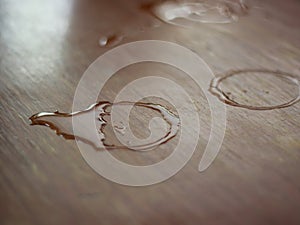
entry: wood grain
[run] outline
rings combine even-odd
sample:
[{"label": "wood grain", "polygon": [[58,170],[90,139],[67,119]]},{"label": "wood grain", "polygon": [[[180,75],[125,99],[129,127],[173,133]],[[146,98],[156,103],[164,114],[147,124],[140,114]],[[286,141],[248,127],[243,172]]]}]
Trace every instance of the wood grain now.
[{"label": "wood grain", "polygon": [[[250,13],[235,23],[223,25],[200,24],[192,29],[181,28],[162,23],[138,9],[142,1],[82,1],[78,0],[70,1],[0,0],[0,97],[1,101],[0,156],[0,224],[20,224],[179,224],[300,224],[299,210],[300,206],[300,103],[287,108],[269,111],[254,111],[228,106],[228,120],[225,138],[219,155],[210,168],[203,173],[198,173],[197,168],[209,135],[209,109],[203,93],[179,71],[159,65],[147,64],[130,67],[113,77],[99,98],[110,100],[123,85],[134,79],[142,72],[147,75],[157,72],[180,81],[193,97],[203,125],[197,150],[188,164],[172,178],[160,184],[138,188],[123,186],[109,181],[98,175],[85,163],[74,141],[66,141],[45,127],[29,126],[28,116],[40,111],[70,111],[76,86],[86,68],[99,56],[109,49],[98,46],[98,39],[104,34],[115,31],[128,33],[122,43],[138,40],[153,39],[172,41],[189,48],[201,56],[217,75],[233,69],[263,68],[288,72],[300,77],[300,19],[300,2],[294,0],[282,1],[248,2],[251,7]],[[142,155],[129,151],[113,151],[113,156],[133,164],[152,163],[165,157],[176,143],[176,140],[160,147],[162,151]],[[250,84],[240,79],[227,84],[227,90],[237,91]],[[284,100],[291,90],[270,95],[259,103],[272,103],[272,99]],[[257,82],[267,89],[274,86],[275,90],[281,87],[280,82],[270,85],[266,82],[247,80],[253,86]],[[154,23],[161,24],[156,28],[148,28],[143,32],[135,32]]]}]

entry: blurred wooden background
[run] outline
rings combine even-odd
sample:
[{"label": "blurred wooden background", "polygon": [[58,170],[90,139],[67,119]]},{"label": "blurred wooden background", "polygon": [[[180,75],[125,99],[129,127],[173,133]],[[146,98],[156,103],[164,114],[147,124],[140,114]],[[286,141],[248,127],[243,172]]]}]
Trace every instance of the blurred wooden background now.
[{"label": "blurred wooden background", "polygon": [[[28,117],[39,111],[70,111],[76,86],[86,68],[100,55],[110,48],[100,48],[98,41],[100,37],[115,31],[128,34],[121,43],[138,40],[153,39],[172,41],[191,49],[199,54],[217,75],[232,69],[257,68],[278,69],[300,76],[300,19],[300,2],[295,0],[281,1],[249,1],[250,13],[237,22],[225,25],[201,24],[190,30],[162,23],[140,9],[140,5],[146,1],[48,0],[44,1],[30,0],[0,0],[0,111],[1,115],[0,140],[0,223],[4,225],[17,224],[165,224],[263,224],[300,224],[300,114],[300,103],[284,109],[268,111],[252,111],[228,106],[228,119],[227,130],[220,154],[209,169],[202,174],[196,170],[207,141],[209,110],[200,90],[195,90],[195,96],[200,95],[196,104],[204,122],[204,137],[200,138],[198,148],[189,163],[176,175],[163,183],[139,188],[122,186],[109,181],[95,173],[84,161],[74,141],[66,141],[45,127],[30,127]],[[137,153],[116,150],[112,154],[132,163],[140,163]],[[138,70],[150,75],[155,70],[159,71],[160,66],[146,65],[142,67],[138,65],[124,73],[131,74]],[[284,100],[290,93],[291,89],[283,91],[276,96],[269,96],[268,100]],[[242,80],[228,85],[229,90],[235,90],[244,85]],[[100,98],[108,100],[110,92],[108,88]],[[268,83],[258,82],[268,90]],[[160,25],[155,28],[150,28],[154,24]]]}]

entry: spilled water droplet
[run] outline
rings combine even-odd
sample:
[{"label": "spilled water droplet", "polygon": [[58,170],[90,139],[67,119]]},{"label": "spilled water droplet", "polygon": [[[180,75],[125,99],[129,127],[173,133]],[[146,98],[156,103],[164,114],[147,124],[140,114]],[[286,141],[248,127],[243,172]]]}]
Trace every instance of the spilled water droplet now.
[{"label": "spilled water droplet", "polygon": [[[290,106],[300,101],[300,84],[299,77],[285,72],[262,69],[250,69],[246,70],[240,70],[230,71],[223,75],[212,80],[209,89],[211,93],[219,98],[223,102],[232,106],[240,107],[252,110],[267,110],[283,108]],[[230,91],[226,90],[228,85],[230,87]],[[266,90],[267,87],[270,90]],[[267,105],[261,105],[267,103]]]},{"label": "spilled water droplet", "polygon": [[100,37],[98,42],[101,47],[112,47],[120,43],[123,39],[123,35],[119,34],[110,34],[112,35],[107,35]]},{"label": "spilled water droplet", "polygon": [[106,35],[101,36],[98,41],[100,47],[113,47],[119,44],[126,38],[128,38],[136,36],[136,35],[147,31],[147,30],[156,28],[160,26],[161,25],[161,21],[155,18],[155,20],[148,21],[146,22],[142,25],[138,27],[132,28],[127,28],[127,29],[120,32],[116,32],[112,34]]},{"label": "spilled water droplet", "polygon": [[163,21],[170,24],[182,26],[190,26],[196,23],[230,23],[238,20],[240,16],[247,14],[248,8],[245,3],[241,0],[239,2],[229,1],[219,1],[211,0],[213,1],[199,2],[173,2],[169,1],[156,5],[147,5],[147,7],[143,7],[144,10],[150,10],[150,12]]},{"label": "spilled water droplet", "polygon": [[126,131],[126,127],[122,124],[118,125],[115,125],[114,128],[116,131],[123,135],[124,135]]},{"label": "spilled water droplet", "polygon": [[[178,117],[170,111],[161,105],[157,104],[138,102],[120,102],[116,103],[104,102],[100,102],[90,106],[86,109],[81,111],[69,113],[62,113],[58,111],[52,112],[42,112],[35,114],[29,118],[32,122],[31,125],[40,125],[48,127],[56,132],[56,134],[68,139],[76,139],[92,146],[96,149],[106,148],[107,149],[128,149],[142,151],[152,149],[166,142],[176,136],[180,125],[180,121]],[[112,115],[109,109],[113,106],[120,106],[124,107],[126,106],[143,107],[158,112],[163,120],[167,123],[169,127],[165,135],[155,140],[150,140],[149,143],[131,146],[127,146],[111,144],[105,144],[106,136],[104,128],[107,124],[105,117]],[[121,134],[125,134],[126,127],[121,124],[121,126],[114,126],[114,129]],[[76,123],[81,129],[74,135],[73,130],[72,123]],[[98,137],[96,142],[92,137],[95,132],[95,127],[98,132]],[[129,139],[127,143],[132,143]]]}]

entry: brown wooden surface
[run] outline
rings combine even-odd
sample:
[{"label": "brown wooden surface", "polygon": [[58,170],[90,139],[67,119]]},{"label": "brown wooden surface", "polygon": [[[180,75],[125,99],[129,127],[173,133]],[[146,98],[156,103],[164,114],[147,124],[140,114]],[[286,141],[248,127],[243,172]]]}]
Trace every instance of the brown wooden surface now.
[{"label": "brown wooden surface", "polygon": [[[189,163],[176,175],[163,183],[141,188],[126,187],[111,182],[98,175],[85,163],[74,141],[66,141],[44,127],[30,127],[28,117],[37,112],[59,110],[67,112],[71,110],[73,95],[77,84],[88,65],[108,49],[99,47],[98,38],[112,31],[127,31],[130,35],[123,42],[147,39],[169,40],[187,47],[198,53],[218,75],[232,69],[257,68],[278,69],[300,76],[300,19],[300,1],[280,1],[252,2],[249,6],[257,6],[252,12],[235,23],[224,25],[199,24],[195,29],[185,29],[163,24],[157,28],[147,29],[142,33],[136,33],[137,30],[159,22],[138,10],[140,1],[70,1],[0,0],[0,79],[1,123],[0,144],[1,148],[0,163],[0,224],[191,224],[300,224],[300,114],[300,103],[284,109],[268,111],[253,111],[229,106],[227,130],[220,154],[210,168],[202,174],[197,171],[198,164],[207,140],[209,111],[201,91],[195,89],[194,98],[201,115],[204,136],[200,138],[198,148]],[[279,91],[269,94],[268,98],[257,98],[260,94],[254,94],[250,100],[242,96],[241,100],[256,103],[267,103],[284,100],[292,94],[293,89],[283,85],[277,80],[273,83],[259,82],[260,87]],[[143,159],[135,153],[124,151],[113,151],[115,156],[134,164],[143,164],[142,160],[148,161],[146,154]],[[136,71],[143,71],[148,75],[153,71],[160,71],[160,65],[139,65],[122,73],[132,74]],[[248,83],[241,80],[227,84],[230,92]],[[116,78],[111,80],[111,87],[120,88],[122,83]],[[158,156],[150,156],[149,160],[163,158],[165,153],[157,151]],[[109,99],[109,87],[103,91],[102,99]],[[163,148],[168,150],[167,144]]]}]

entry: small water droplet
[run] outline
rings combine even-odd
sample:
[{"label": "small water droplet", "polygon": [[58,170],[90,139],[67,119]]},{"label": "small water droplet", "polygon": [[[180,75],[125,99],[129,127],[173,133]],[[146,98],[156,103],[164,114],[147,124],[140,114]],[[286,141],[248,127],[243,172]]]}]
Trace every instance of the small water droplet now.
[{"label": "small water droplet", "polygon": [[123,35],[111,34],[113,35],[108,35],[100,37],[98,42],[101,47],[111,47],[116,45],[120,43],[123,39]]},{"label": "small water droplet", "polygon": [[122,124],[118,125],[115,125],[114,128],[116,131],[123,135],[124,135],[126,131],[126,127]]}]

